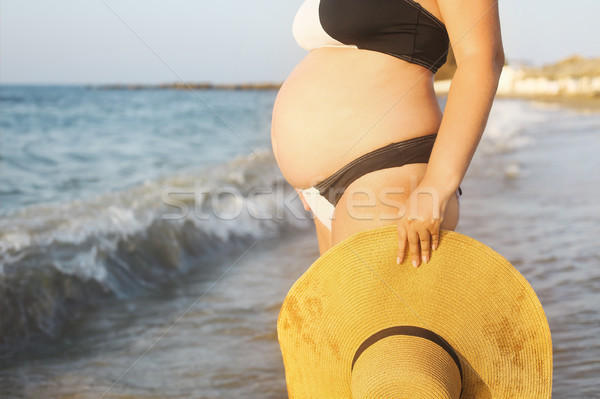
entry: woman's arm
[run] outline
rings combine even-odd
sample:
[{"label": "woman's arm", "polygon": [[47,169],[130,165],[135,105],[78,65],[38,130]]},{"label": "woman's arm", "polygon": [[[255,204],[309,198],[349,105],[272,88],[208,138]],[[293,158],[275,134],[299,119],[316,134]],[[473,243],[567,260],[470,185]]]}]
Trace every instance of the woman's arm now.
[{"label": "woman's arm", "polygon": [[413,265],[419,266],[421,259],[426,263],[430,257],[430,244],[434,251],[439,243],[439,227],[449,199],[455,193],[467,170],[484,130],[496,91],[504,60],[497,3],[497,0],[438,0],[438,5],[448,32],[457,63],[457,69],[451,84],[442,121],[424,178],[405,204],[405,215],[398,221],[399,245],[398,262],[402,261],[407,240]]}]

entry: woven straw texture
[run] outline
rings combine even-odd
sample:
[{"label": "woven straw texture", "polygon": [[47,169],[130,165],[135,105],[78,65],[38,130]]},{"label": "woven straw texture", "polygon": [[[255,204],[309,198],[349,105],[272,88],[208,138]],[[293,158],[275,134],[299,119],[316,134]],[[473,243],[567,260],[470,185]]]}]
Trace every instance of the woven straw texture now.
[{"label": "woven straw texture", "polygon": [[[352,392],[363,388],[367,382],[355,382],[370,374],[360,367],[362,376],[352,376],[351,363],[356,350],[364,340],[376,332],[392,326],[413,325],[434,331],[447,341],[458,354],[463,372],[461,398],[528,398],[550,398],[552,381],[552,347],[549,327],[541,305],[534,291],[522,275],[503,257],[482,243],[456,232],[442,231],[440,244],[429,262],[416,269],[409,265],[409,255],[401,265],[396,265],[398,238],[395,224],[357,233],[336,245],[320,257],[293,285],[283,303],[278,320],[278,337],[284,362],[289,398],[294,399],[353,398]],[[376,361],[372,368],[382,367]]]},{"label": "woven straw texture", "polygon": [[[370,399],[397,398],[426,399],[435,399],[458,398],[461,387],[459,370],[449,354],[439,346],[425,339],[411,336],[393,335],[378,341],[361,354],[352,372],[351,389],[353,398]],[[423,358],[434,358],[439,360],[435,363],[423,362]]]}]

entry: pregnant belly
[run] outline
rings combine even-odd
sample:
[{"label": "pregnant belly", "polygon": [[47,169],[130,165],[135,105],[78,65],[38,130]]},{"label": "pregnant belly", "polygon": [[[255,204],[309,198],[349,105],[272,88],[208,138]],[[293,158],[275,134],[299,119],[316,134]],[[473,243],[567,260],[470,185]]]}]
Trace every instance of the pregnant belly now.
[{"label": "pregnant belly", "polygon": [[278,164],[288,182],[296,188],[308,188],[327,177],[346,164],[365,153],[390,143],[437,132],[442,116],[433,88],[433,74],[426,69],[385,54],[364,50],[341,48],[321,48],[311,52],[301,61],[281,87],[274,105],[272,124],[272,145]]}]

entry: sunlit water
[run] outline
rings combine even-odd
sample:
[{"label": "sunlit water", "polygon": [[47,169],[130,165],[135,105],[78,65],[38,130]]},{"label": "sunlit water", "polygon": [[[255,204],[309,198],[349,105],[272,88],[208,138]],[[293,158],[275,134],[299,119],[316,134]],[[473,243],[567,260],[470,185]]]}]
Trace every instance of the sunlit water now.
[{"label": "sunlit water", "polygon": [[[286,398],[285,378],[276,335],[276,319],[287,290],[319,255],[313,229],[297,200],[282,208],[281,200],[294,198],[293,190],[284,184],[269,148],[269,121],[274,92],[197,92],[156,91],[120,92],[69,88],[1,87],[0,140],[0,291],[1,319],[0,394],[1,398],[234,398]],[[524,101],[499,99],[495,103],[486,132],[462,186],[460,232],[482,241],[510,260],[532,284],[543,305],[552,330],[554,350],[554,398],[600,398],[600,294],[600,249],[596,242],[600,233],[599,176],[600,116]],[[248,214],[250,209],[271,217],[261,219]],[[238,196],[217,195],[225,187]],[[242,212],[234,218],[222,217],[234,214],[240,204]],[[265,189],[263,195],[252,194],[255,187]],[[207,109],[208,103],[224,120]]]}]

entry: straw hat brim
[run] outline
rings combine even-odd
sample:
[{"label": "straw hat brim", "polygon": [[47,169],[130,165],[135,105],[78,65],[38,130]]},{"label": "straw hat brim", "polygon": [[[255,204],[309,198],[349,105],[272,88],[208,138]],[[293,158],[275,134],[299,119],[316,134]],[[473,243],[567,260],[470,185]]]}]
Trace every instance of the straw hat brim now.
[{"label": "straw hat brim", "polygon": [[463,374],[461,398],[550,398],[552,382],[552,347],[549,326],[540,302],[529,283],[507,260],[490,248],[467,236],[452,231],[442,231],[439,246],[428,263],[416,268],[411,266],[407,255],[401,265],[396,264],[398,237],[395,225],[389,225],[355,234],[333,247],[313,263],[291,288],[281,308],[277,328],[284,364],[289,397],[293,399],[320,398],[351,398],[351,366],[356,351],[363,341],[378,331],[395,326],[416,326],[433,331],[449,343],[458,355]]}]

